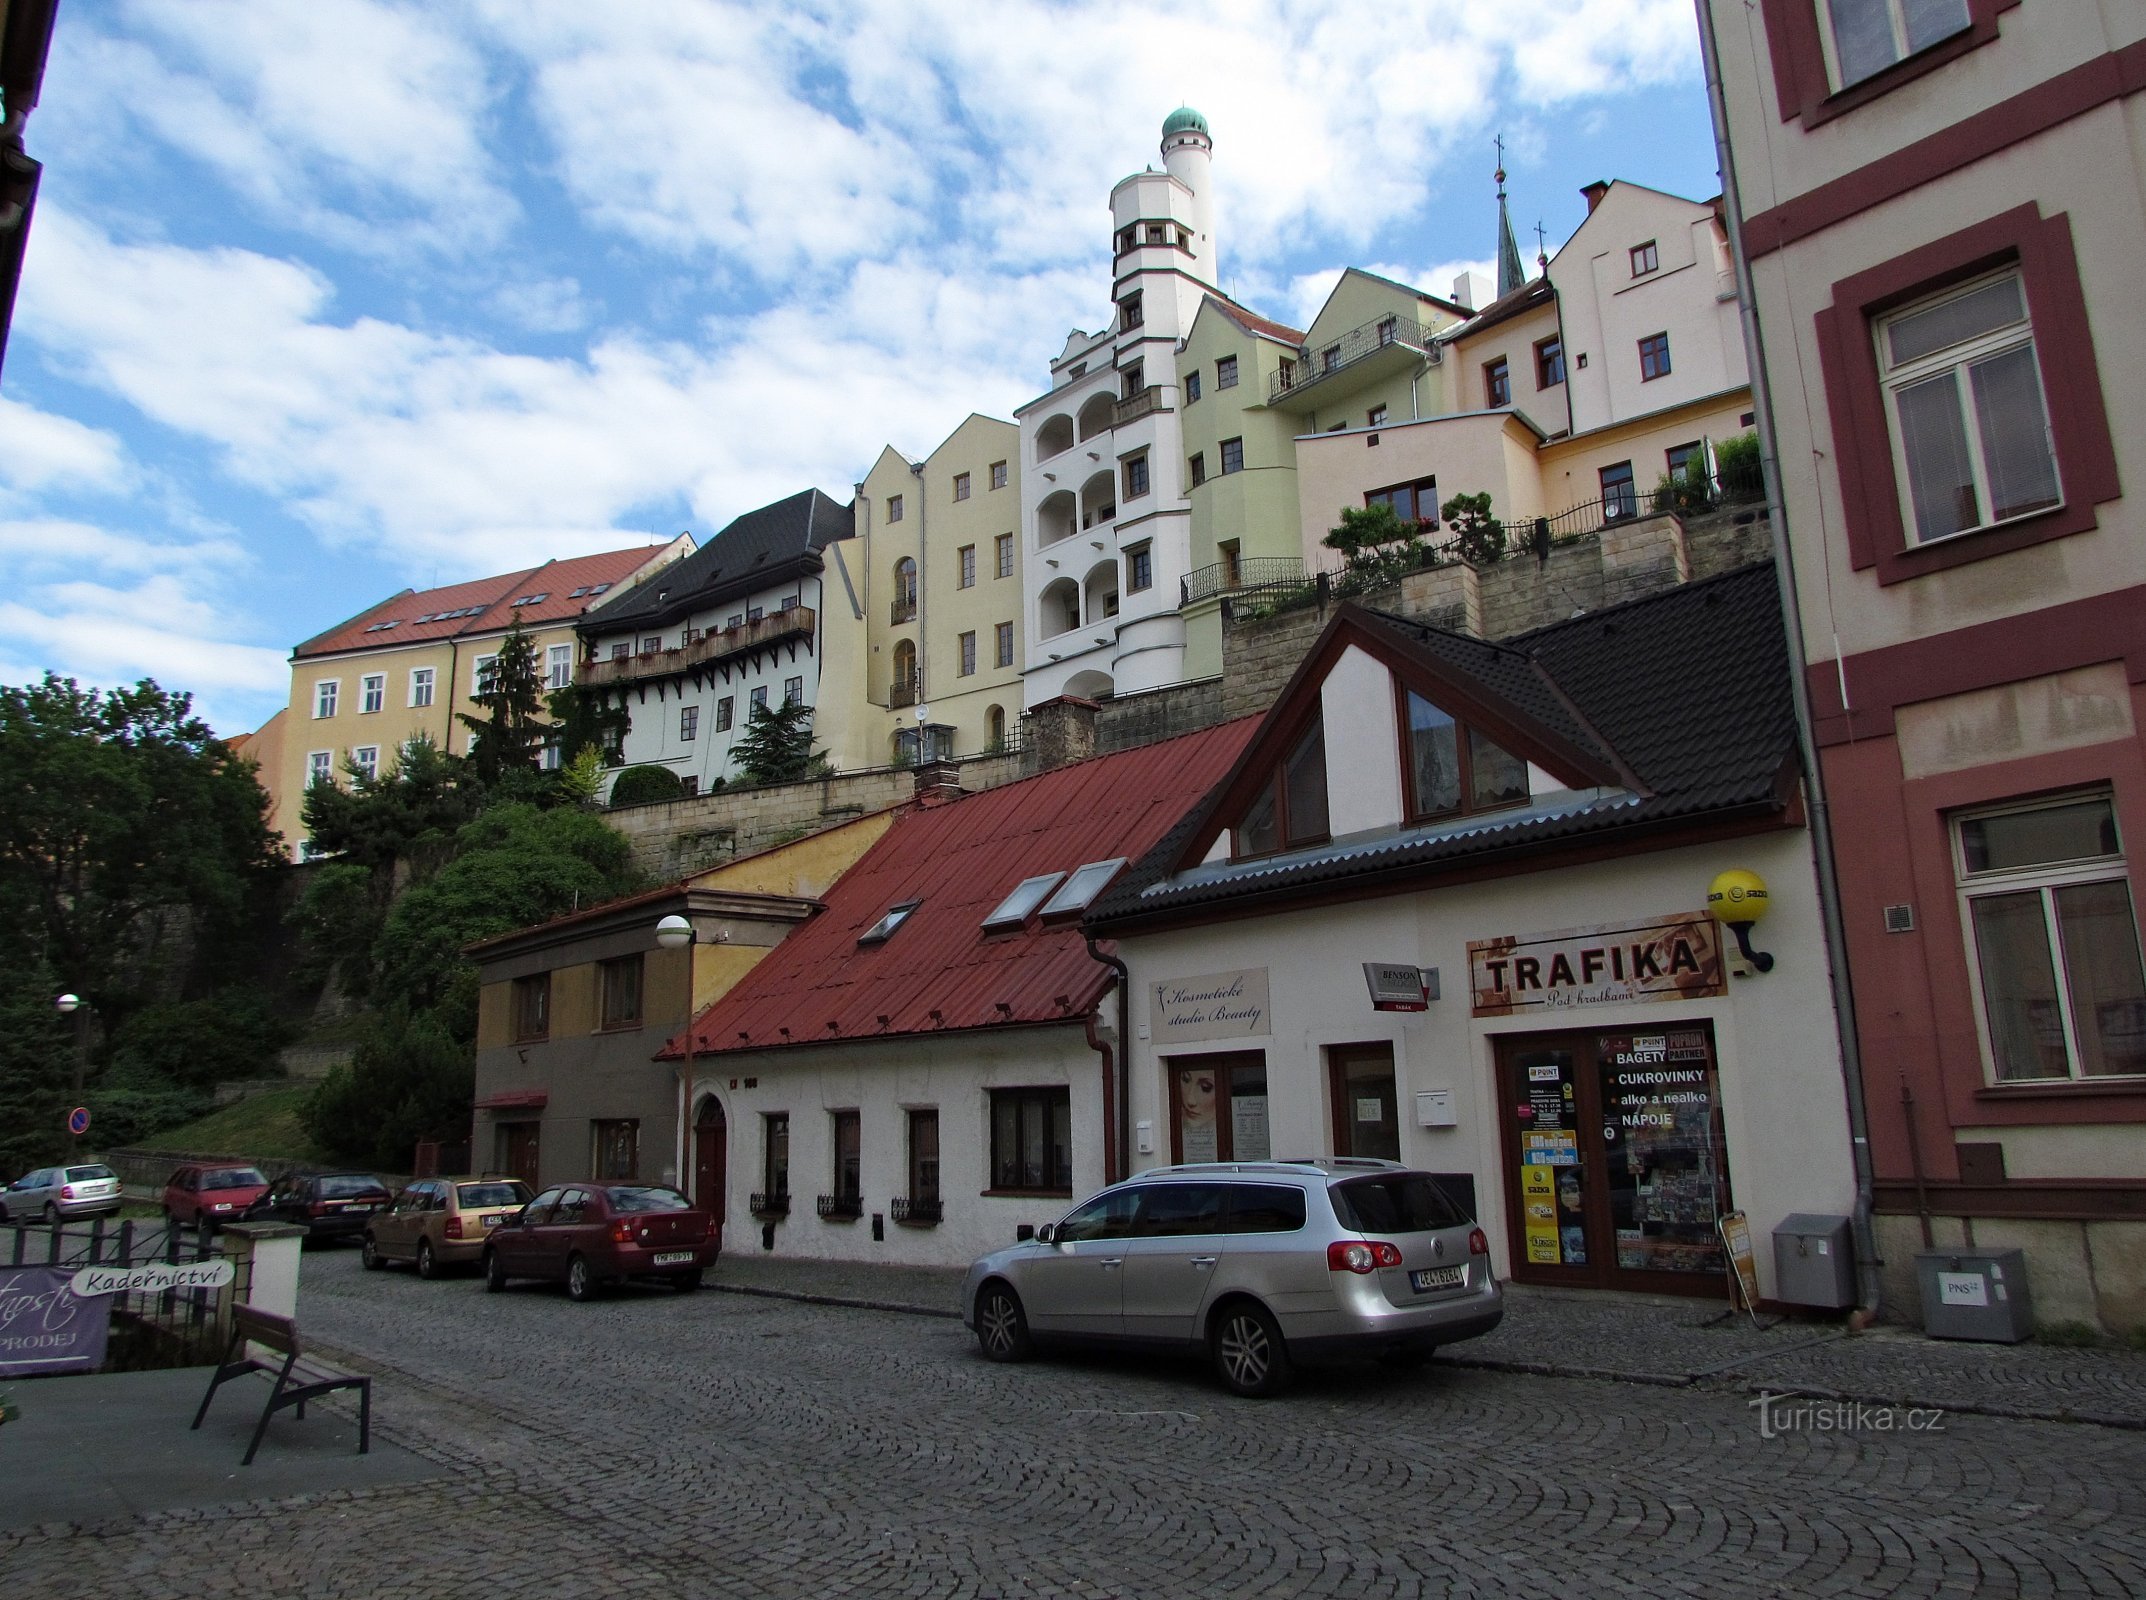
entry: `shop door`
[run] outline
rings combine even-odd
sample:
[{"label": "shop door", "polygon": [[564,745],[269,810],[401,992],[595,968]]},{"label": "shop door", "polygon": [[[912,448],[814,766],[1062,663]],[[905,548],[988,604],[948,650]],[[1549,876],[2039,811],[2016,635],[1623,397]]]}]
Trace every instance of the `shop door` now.
[{"label": "shop door", "polygon": [[1514,1277],[1520,1281],[1713,1295],[1725,1293],[1724,1261],[1715,1224],[1732,1202],[1710,1026],[1501,1039],[1498,1069]]},{"label": "shop door", "polygon": [[496,1151],[499,1169],[529,1185],[532,1190],[538,1188],[540,1124],[535,1122],[515,1122],[498,1124]]},{"label": "shop door", "polygon": [[694,1198],[699,1206],[710,1214],[713,1236],[720,1238],[725,1216],[727,1172],[727,1129],[725,1115],[719,1102],[711,1096],[703,1101],[695,1125]]}]

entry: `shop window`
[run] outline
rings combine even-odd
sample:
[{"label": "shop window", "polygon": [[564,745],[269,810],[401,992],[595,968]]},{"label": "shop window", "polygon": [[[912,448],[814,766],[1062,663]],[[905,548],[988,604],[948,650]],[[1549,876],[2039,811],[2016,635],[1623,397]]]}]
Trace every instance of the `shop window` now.
[{"label": "shop window", "polygon": [[1408,758],[1404,765],[1405,798],[1410,821],[1430,821],[1462,813],[1497,810],[1525,803],[1530,795],[1526,763],[1474,729],[1463,724],[1413,690],[1404,690]]},{"label": "shop window", "polygon": [[1323,841],[1328,837],[1328,793],[1322,718],[1314,718],[1308,728],[1297,738],[1246,807],[1233,830],[1232,855],[1238,860]]},{"label": "shop window", "polygon": [[593,1176],[604,1181],[632,1181],[638,1178],[638,1121],[631,1119],[599,1120],[592,1123]]},{"label": "shop window", "polygon": [[1910,540],[1919,544],[2053,508],[2060,501],[2056,463],[2024,289],[2014,269],[1909,307],[1880,321],[1879,352]]},{"label": "shop window", "polygon": [[1504,407],[1511,403],[1511,393],[1509,363],[1505,357],[1500,357],[1484,365],[1485,405],[1490,408]]},{"label": "shop window", "polygon": [[1390,1042],[1363,1045],[1330,1047],[1327,1052],[1332,1097],[1336,1155],[1399,1161],[1401,1157],[1399,1115],[1393,1052]]},{"label": "shop window", "polygon": [[1061,1087],[991,1090],[991,1169],[993,1190],[1013,1192],[1071,1193],[1070,1089]]},{"label": "shop window", "polygon": [[1385,504],[1392,506],[1398,518],[1405,523],[1412,522],[1432,529],[1438,525],[1439,509],[1437,481],[1434,476],[1413,482],[1390,486],[1367,492],[1364,497],[1366,506]]},{"label": "shop window", "polygon": [[637,1027],[642,1023],[643,954],[636,954],[604,961],[599,964],[602,1027],[607,1029]]},{"label": "shop window", "polygon": [[551,978],[549,973],[541,973],[514,979],[511,993],[512,1015],[515,1040],[524,1042],[544,1039],[548,1036]]},{"label": "shop window", "polygon": [[2110,795],[2093,793],[2025,807],[1977,812],[1954,818],[1956,868],[1990,1073],[1996,1083],[2146,1075],[2146,984],[2132,899]]},{"label": "shop window", "polygon": [[1266,1061],[1261,1052],[1234,1052],[1167,1059],[1173,1160],[1183,1162],[1266,1160],[1272,1158]]},{"label": "shop window", "polygon": [[790,1192],[789,1165],[790,1116],[787,1112],[763,1113],[763,1146],[762,1177],[764,1198],[782,1197],[786,1199]]},{"label": "shop window", "polygon": [[1553,336],[1535,344],[1535,355],[1537,386],[1539,390],[1560,385],[1565,381],[1565,360],[1560,336]]}]

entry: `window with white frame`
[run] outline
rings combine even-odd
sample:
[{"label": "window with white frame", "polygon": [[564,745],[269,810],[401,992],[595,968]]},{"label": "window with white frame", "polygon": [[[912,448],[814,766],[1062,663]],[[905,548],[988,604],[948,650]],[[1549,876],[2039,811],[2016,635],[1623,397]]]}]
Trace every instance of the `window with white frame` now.
[{"label": "window with white frame", "polygon": [[339,700],[339,680],[318,680],[315,685],[315,699],[313,715],[317,719],[333,718],[336,714]]},{"label": "window with white frame", "polygon": [[378,777],[379,757],[379,747],[375,745],[353,747],[351,755],[351,765],[365,780],[374,780]]},{"label": "window with white frame", "polygon": [[361,713],[378,713],[384,709],[386,674],[368,674],[361,677]]},{"label": "window with white frame", "polygon": [[572,644],[555,644],[547,648],[547,688],[557,690],[569,687],[572,681],[573,649]]},{"label": "window with white frame", "polygon": [[470,693],[473,698],[488,693],[491,689],[494,667],[498,659],[496,653],[474,657]]},{"label": "window with white frame", "polygon": [[409,694],[408,703],[411,708],[429,707],[434,703],[436,671],[432,666],[412,669],[409,676]]},{"label": "window with white frame", "polygon": [[1924,49],[1969,28],[1971,24],[1968,0],[1820,0],[1819,7],[1832,77],[1837,88],[1847,88]]},{"label": "window with white frame", "polygon": [[1990,1078],[1997,1083],[2146,1076],[2146,974],[2111,794],[2096,792],[1958,814],[1951,820],[1958,888]]},{"label": "window with white frame", "polygon": [[308,754],[307,783],[309,787],[322,783],[333,782],[333,753],[329,751],[315,751]]},{"label": "window with white frame", "polygon": [[2024,286],[2016,268],[1948,290],[1880,319],[1876,331],[1880,367],[1892,426],[1895,463],[1912,542],[1925,543],[2049,509],[2060,503],[2058,472]]}]

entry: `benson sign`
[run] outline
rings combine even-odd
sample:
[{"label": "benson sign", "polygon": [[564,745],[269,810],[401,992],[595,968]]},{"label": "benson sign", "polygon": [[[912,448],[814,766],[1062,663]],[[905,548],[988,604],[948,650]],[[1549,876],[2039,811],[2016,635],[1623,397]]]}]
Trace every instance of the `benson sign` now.
[{"label": "benson sign", "polygon": [[1579,928],[1469,942],[1472,1016],[1497,1017],[1534,1009],[1556,1009],[1649,999],[1687,999],[1719,996],[1725,992],[1723,965],[1715,923],[1705,912],[1698,912],[1628,924]]}]

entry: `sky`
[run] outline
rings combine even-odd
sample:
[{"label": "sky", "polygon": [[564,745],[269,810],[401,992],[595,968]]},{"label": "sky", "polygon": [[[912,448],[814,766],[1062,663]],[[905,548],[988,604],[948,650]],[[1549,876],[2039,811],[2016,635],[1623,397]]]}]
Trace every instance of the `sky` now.
[{"label": "sky", "polygon": [[1069,329],[1108,321],[1111,184],[1159,160],[1162,118],[1190,103],[1212,126],[1222,287],[1258,312],[1303,327],[1344,265],[1362,266],[1444,295],[1460,269],[1492,270],[1498,135],[1503,134],[1514,227],[1532,264],[1539,221],[1553,253],[1585,215],[1582,183],[1619,177],[1703,200],[1719,191],[1691,0],[1396,0],[1369,11],[1320,0],[791,0],[422,0],[64,0],[26,149],[46,165],[0,387],[0,683],[31,683],[46,669],[102,686],[153,676],[229,736],[255,728],[287,700],[291,647],[392,594],[723,526],[740,513],[814,485],[842,501],[885,444],[921,459],[972,410],[1004,417],[1041,389]]}]

